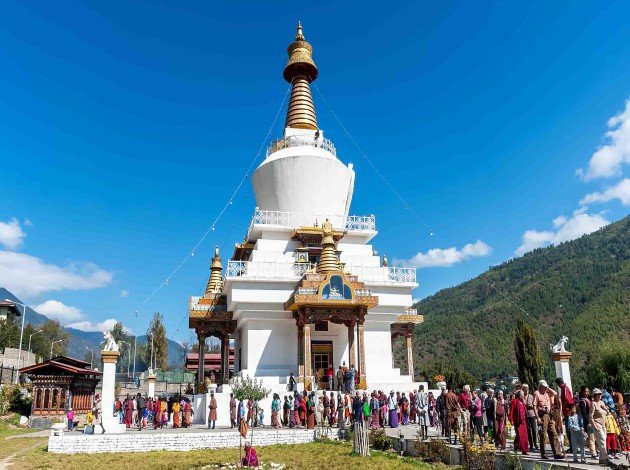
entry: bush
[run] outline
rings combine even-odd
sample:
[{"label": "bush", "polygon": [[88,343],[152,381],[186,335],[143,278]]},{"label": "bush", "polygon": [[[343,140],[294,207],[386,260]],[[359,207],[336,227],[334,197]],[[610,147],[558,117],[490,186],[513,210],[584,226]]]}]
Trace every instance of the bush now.
[{"label": "bush", "polygon": [[384,430],[381,429],[377,430],[372,430],[369,435],[370,447],[376,450],[387,451],[392,447],[391,439],[387,435]]},{"label": "bush", "polygon": [[416,450],[423,460],[430,462],[439,462],[448,463],[449,457],[449,449],[447,443],[441,439],[431,439],[425,442],[420,440],[416,441]]},{"label": "bush", "polygon": [[0,414],[4,415],[11,412],[19,413],[21,415],[30,415],[31,401],[30,397],[23,397],[19,385],[3,385],[0,390]]},{"label": "bush", "polygon": [[463,443],[462,456],[462,467],[466,470],[485,470],[495,468],[495,451],[487,445],[480,447],[475,446],[468,438],[463,438],[462,445]]}]

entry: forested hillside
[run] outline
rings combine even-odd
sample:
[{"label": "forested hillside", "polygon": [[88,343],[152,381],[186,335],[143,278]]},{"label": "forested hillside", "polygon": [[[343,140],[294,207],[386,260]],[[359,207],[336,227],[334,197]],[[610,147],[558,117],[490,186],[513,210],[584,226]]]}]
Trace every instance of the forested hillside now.
[{"label": "forested hillside", "polygon": [[[467,370],[480,380],[516,372],[513,343],[516,319],[521,317],[535,328],[551,374],[549,343],[555,343],[562,334],[570,337],[567,349],[573,352],[572,371],[578,381],[590,354],[596,354],[605,342],[621,342],[621,346],[630,348],[630,216],[593,233],[560,245],[539,249],[495,267],[478,277],[456,287],[443,290],[417,303],[419,313],[424,314],[425,322],[415,328],[414,357],[417,372],[434,375],[436,364],[451,364]],[[395,357],[402,358],[403,351],[397,348]],[[527,314],[518,309],[510,300],[522,307]]]}]

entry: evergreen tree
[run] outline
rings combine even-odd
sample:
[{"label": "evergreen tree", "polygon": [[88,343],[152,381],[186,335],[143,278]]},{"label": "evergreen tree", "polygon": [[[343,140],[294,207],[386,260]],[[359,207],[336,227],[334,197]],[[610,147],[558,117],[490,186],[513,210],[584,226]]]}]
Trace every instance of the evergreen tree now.
[{"label": "evergreen tree", "polygon": [[165,329],[163,322],[163,315],[158,312],[155,312],[152,320],[147,330],[146,344],[141,347],[138,347],[142,361],[146,364],[151,364],[151,359],[152,339],[153,341],[153,361],[155,369],[166,370],[168,367],[168,342]]},{"label": "evergreen tree", "polygon": [[119,372],[125,372],[130,369],[130,365],[133,360],[133,335],[128,334],[121,322],[117,322],[110,331],[114,339],[119,346],[120,356],[117,363]]},{"label": "evergreen tree", "polygon": [[521,383],[533,384],[534,387],[543,377],[544,367],[545,363],[538,345],[535,332],[532,327],[521,319],[517,319],[517,323],[514,347],[518,370],[518,375]]}]

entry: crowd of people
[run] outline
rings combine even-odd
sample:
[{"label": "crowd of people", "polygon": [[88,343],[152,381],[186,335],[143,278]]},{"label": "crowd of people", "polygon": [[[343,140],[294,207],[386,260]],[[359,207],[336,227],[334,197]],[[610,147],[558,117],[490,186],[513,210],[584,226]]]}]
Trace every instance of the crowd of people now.
[{"label": "crowd of people", "polygon": [[[459,389],[446,385],[435,395],[422,387],[409,393],[375,390],[370,393],[356,391],[354,367],[346,368],[345,363],[335,372],[331,366],[326,373],[328,390],[317,392],[297,391],[295,379],[290,376],[287,395],[273,394],[269,424],[274,428],[300,428],[313,429],[319,425],[344,428],[359,423],[371,429],[396,428],[412,424],[418,424],[421,436],[428,437],[428,428],[435,428],[437,434],[456,444],[464,438],[480,445],[492,442],[498,450],[508,448],[508,438],[513,438],[513,449],[526,455],[537,450],[545,460],[550,447],[553,459],[565,459],[565,453],[572,454],[575,462],[586,462],[587,455],[605,465],[611,456],[630,455],[630,408],[621,391],[610,388],[582,388],[575,394],[560,377],[556,379],[557,391],[542,379],[532,391],[526,383],[511,390],[486,388],[472,389],[468,384]],[[171,426],[175,428],[192,426],[193,410],[189,397],[183,396],[145,398],[139,394],[115,401],[114,413],[127,428],[136,427],[141,431],[151,425],[155,429]],[[237,428],[241,422],[253,427],[265,426],[265,410],[254,400],[237,401],[232,393],[229,403],[230,427]],[[213,392],[208,407],[208,428],[215,428],[219,410]],[[68,429],[72,430],[73,412],[68,410]],[[100,411],[97,406],[91,419],[97,418]]]},{"label": "crowd of people", "polygon": [[464,386],[460,392],[448,387],[443,390],[435,402],[443,436],[454,442],[463,437],[483,443],[492,440],[497,448],[506,449],[507,429],[512,428],[514,436],[514,449],[526,455],[530,452],[539,451],[542,459],[547,459],[547,443],[550,447],[554,459],[565,459],[565,440],[568,445],[566,452],[573,455],[573,461],[586,463],[586,451],[601,464],[607,464],[610,458],[630,454],[630,425],[628,403],[624,403],[623,394],[610,388],[604,389],[596,388],[591,391],[585,386],[581,387],[578,394],[574,394],[561,378],[556,378],[558,391],[554,390],[545,380],[541,380],[532,394],[527,384],[523,384],[505,396],[503,391],[494,392],[491,388],[471,391],[469,386]]},{"label": "crowd of people", "polygon": [[189,398],[184,396],[145,398],[139,393],[134,397],[128,395],[123,399],[117,399],[114,404],[114,415],[118,417],[120,424],[124,423],[127,428],[137,427],[139,430],[146,429],[151,426],[155,429],[164,428],[170,424],[173,428],[185,428],[191,426],[193,417],[193,410]]}]

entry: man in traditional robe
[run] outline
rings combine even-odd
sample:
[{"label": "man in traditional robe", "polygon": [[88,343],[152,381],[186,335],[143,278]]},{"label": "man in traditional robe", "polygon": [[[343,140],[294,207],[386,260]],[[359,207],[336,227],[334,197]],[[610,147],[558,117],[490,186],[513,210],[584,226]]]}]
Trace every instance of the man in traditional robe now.
[{"label": "man in traditional robe", "polygon": [[213,429],[215,429],[216,425],[217,415],[217,402],[214,396],[214,392],[209,395],[211,396],[209,408],[208,424],[208,428]]},{"label": "man in traditional robe", "polygon": [[315,425],[315,416],[316,406],[314,400],[314,395],[312,392],[306,403],[306,419],[307,429],[314,429]]},{"label": "man in traditional robe", "polygon": [[230,400],[229,407],[231,428],[235,428],[237,425],[237,402],[235,398],[233,393],[231,393],[230,396]]},{"label": "man in traditional robe", "polygon": [[457,443],[458,420],[461,410],[458,397],[453,391],[452,387],[448,386],[448,391],[445,397],[445,401],[447,417],[447,433],[446,435],[450,442],[451,435],[454,435],[454,443]]},{"label": "man in traditional robe", "polygon": [[572,392],[564,381],[561,377],[556,377],[556,383],[559,389],[559,396],[561,404],[562,416],[564,426],[565,430],[565,434],[569,443],[569,448],[566,452],[572,453],[572,449],[573,443],[571,440],[571,434],[570,429],[568,425],[568,418],[570,414],[571,407],[574,403],[574,400]]},{"label": "man in traditional robe", "polygon": [[424,389],[424,385],[420,385],[418,392],[415,399],[417,408],[418,421],[422,431],[423,435],[426,439],[428,436],[428,427],[427,423],[428,407],[428,395]]},{"label": "man in traditional robe", "polygon": [[330,412],[330,402],[328,397],[326,393],[324,392],[322,397],[323,401],[323,421],[327,421],[329,420]]},{"label": "man in traditional robe", "polygon": [[329,425],[332,426],[336,423],[336,403],[335,399],[334,394],[333,392],[330,392],[330,408],[329,421]]}]

